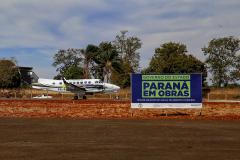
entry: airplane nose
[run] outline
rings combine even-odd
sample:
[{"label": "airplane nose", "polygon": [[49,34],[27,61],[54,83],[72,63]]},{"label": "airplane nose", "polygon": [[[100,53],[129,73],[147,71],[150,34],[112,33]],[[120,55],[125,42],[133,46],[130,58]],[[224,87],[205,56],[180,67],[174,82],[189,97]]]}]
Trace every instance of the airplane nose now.
[{"label": "airplane nose", "polygon": [[104,84],[105,87],[105,91],[116,92],[121,89],[120,88],[120,87],[116,85],[107,83]]},{"label": "airplane nose", "polygon": [[116,85],[114,85],[115,90],[120,90],[120,87]]}]

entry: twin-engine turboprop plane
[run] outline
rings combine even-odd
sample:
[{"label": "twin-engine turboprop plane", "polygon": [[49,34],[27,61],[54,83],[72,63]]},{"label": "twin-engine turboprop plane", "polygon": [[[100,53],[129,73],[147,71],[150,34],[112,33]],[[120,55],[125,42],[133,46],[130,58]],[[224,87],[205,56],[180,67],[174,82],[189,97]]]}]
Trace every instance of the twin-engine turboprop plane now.
[{"label": "twin-engine turboprop plane", "polygon": [[33,83],[32,86],[32,88],[60,92],[71,92],[75,94],[74,99],[80,99],[78,98],[85,99],[87,94],[102,93],[117,92],[120,88],[119,86],[112,84],[108,83],[104,83],[99,79],[71,79],[67,80],[64,78],[61,80],[45,79],[39,78],[37,83]]}]

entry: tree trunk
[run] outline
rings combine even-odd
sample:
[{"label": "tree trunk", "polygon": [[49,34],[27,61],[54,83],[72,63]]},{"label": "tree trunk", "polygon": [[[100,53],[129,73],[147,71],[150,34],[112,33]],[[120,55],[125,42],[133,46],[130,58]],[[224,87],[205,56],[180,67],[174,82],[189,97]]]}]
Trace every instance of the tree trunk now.
[{"label": "tree trunk", "polygon": [[87,60],[85,60],[84,63],[84,77],[85,79],[89,79],[90,78],[89,75],[89,64]]}]

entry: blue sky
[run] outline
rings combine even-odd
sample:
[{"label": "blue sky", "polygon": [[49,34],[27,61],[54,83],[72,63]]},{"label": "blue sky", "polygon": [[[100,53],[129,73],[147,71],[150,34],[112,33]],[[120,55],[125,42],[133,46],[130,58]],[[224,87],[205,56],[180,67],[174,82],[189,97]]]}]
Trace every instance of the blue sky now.
[{"label": "blue sky", "polygon": [[34,67],[34,71],[41,77],[46,78],[51,78],[56,75],[55,68],[51,66],[53,61],[52,57],[56,53],[58,49],[77,48],[84,48],[88,44],[94,44],[98,45],[101,41],[112,41],[120,30],[128,30],[130,36],[137,36],[142,40],[143,46],[139,51],[141,55],[140,67],[142,68],[147,66],[151,57],[154,53],[154,49],[158,47],[162,44],[169,41],[181,42],[187,45],[189,53],[202,60],[206,59],[200,49],[204,46],[213,38],[217,38],[225,36],[234,36],[240,38],[240,0],[234,0],[148,0],[117,0],[113,1],[107,0],[40,0],[0,0],[0,58],[16,57],[19,66],[30,66]]}]

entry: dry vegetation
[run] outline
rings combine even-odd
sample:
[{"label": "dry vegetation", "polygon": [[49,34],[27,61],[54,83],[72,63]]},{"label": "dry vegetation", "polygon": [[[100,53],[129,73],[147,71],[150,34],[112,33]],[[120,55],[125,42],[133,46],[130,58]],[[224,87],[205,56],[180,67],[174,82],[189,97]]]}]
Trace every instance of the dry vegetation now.
[{"label": "dry vegetation", "polygon": [[[72,94],[74,93],[61,93],[50,91],[41,90],[31,89],[1,89],[0,92],[0,98],[4,98],[15,99],[15,98],[20,99],[27,99],[31,98],[35,96],[42,95],[49,95],[57,99],[72,99],[74,95]],[[120,97],[120,99],[130,99],[131,96],[130,91],[129,89],[125,89],[121,90],[117,93],[103,93],[105,94],[100,93],[92,95],[88,95],[86,96],[90,99],[98,98],[107,99],[113,99],[117,97]]]},{"label": "dry vegetation", "polygon": [[211,90],[207,98],[211,100],[240,100],[240,88],[235,88],[229,89],[223,88],[221,89],[211,89]]},{"label": "dry vegetation", "polygon": [[[60,99],[72,99],[73,95],[72,93],[61,93],[49,91],[40,90],[32,89],[18,89],[6,90],[1,89],[0,92],[0,98],[22,98],[27,99],[35,96],[44,94],[47,95],[53,96],[53,98]],[[211,89],[211,90],[207,96],[205,97],[204,98],[205,101],[212,100],[239,100],[240,102],[240,88],[234,88],[232,89]],[[128,89],[122,89],[117,93],[107,93],[103,94],[101,93],[92,95],[88,95],[88,98],[91,99],[113,99],[117,97],[119,97],[121,99],[130,99],[131,97],[131,91],[128,87]]]}]

